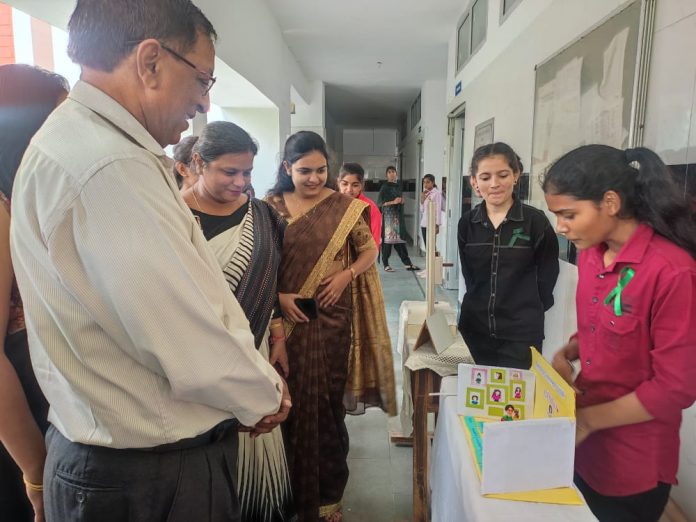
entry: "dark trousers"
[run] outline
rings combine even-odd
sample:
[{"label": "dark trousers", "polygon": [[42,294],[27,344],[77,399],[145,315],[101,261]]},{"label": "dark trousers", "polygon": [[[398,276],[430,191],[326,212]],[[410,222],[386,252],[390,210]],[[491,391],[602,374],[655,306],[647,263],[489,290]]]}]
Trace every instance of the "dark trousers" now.
[{"label": "dark trousers", "polygon": [[47,434],[47,457],[44,474],[46,522],[239,522],[241,518],[236,484],[238,440],[237,422],[227,422],[220,424],[205,434],[192,439],[152,449],[114,449],[70,442],[51,425]]},{"label": "dark trousers", "polygon": [[22,478],[22,473],[12,458],[2,444],[0,444],[0,521],[25,522],[34,522],[34,516],[33,510],[26,494]]},{"label": "dark trousers", "polygon": [[574,482],[583,495],[590,509],[600,522],[657,522],[660,518],[668,501],[671,485],[660,482],[655,488],[642,493],[626,496],[608,496],[602,495],[591,488],[579,475],[575,474]]},{"label": "dark trousers", "polygon": [[492,338],[490,335],[467,331],[462,331],[462,335],[476,364],[480,365],[495,366],[524,369],[529,369],[532,361],[531,358],[530,346],[535,346],[540,353],[542,348],[542,341],[514,341]]},{"label": "dark trousers", "polygon": [[392,250],[393,246],[402,262],[406,266],[411,266],[412,263],[407,251],[406,244],[404,243],[391,244],[383,243],[382,248],[382,263],[384,267],[389,266],[389,260]]}]

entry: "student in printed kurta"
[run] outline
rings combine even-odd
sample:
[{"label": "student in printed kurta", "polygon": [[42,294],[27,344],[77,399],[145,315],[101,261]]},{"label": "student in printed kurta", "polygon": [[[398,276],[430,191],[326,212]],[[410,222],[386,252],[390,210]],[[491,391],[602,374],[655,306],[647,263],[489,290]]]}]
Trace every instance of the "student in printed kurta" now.
[{"label": "student in printed kurta", "polygon": [[[190,167],[193,172],[194,184],[182,190],[182,196],[196,217],[232,292],[244,311],[254,338],[256,348],[285,378],[288,374],[288,365],[282,321],[277,296],[277,273],[280,262],[285,222],[267,203],[245,195],[245,189],[250,184],[254,160],[258,147],[246,131],[231,122],[218,121],[207,124],[193,148]],[[240,432],[237,473],[237,486],[243,520],[258,522],[289,522],[294,515],[287,462],[280,426],[271,431],[254,437]]]},{"label": "student in printed kurta", "polygon": [[385,271],[390,272],[394,271],[389,262],[393,246],[406,269],[410,271],[421,270],[412,263],[407,251],[406,242],[403,238],[405,225],[404,216],[404,202],[401,184],[398,180],[398,175],[395,166],[388,166],[386,170],[387,179],[380,188],[377,203],[383,215],[382,238],[382,262]]},{"label": "student in printed kurta", "polygon": [[548,220],[542,211],[522,203],[514,194],[514,189],[519,181],[522,171],[521,161],[511,147],[502,142],[483,146],[476,150],[471,163],[471,184],[484,201],[461,217],[458,227],[458,242],[461,266],[466,285],[466,292],[462,301],[459,329],[477,364],[528,369],[531,364],[530,345],[540,350],[544,336],[544,314],[553,304],[553,291],[559,271],[557,238]]},{"label": "student in printed kurta", "polygon": [[[696,228],[683,192],[677,188],[668,169],[656,154],[645,148],[620,150],[600,144],[578,147],[558,160],[546,174],[543,184],[547,205],[558,218],[556,229],[580,250],[578,265],[579,278],[576,297],[578,333],[554,356],[553,365],[577,390],[576,483],[599,521],[624,521],[656,522],[660,517],[676,479],[679,456],[679,435],[682,412],[696,401]],[[574,382],[571,361],[578,360],[581,370]]]},{"label": "student in printed kurta", "polygon": [[[288,381],[293,399],[293,414],[284,425],[293,490],[300,521],[314,522],[320,520],[341,521],[341,501],[348,477],[348,434],[344,420],[345,412],[362,413],[365,406],[376,405],[393,415],[395,411],[393,363],[381,288],[375,265],[377,250],[368,223],[370,210],[364,202],[328,189],[328,155],[323,139],[314,132],[302,131],[291,136],[286,143],[276,183],[267,199],[289,223],[285,233],[279,277],[280,302],[286,324],[287,344],[290,371]],[[296,298],[314,298],[318,305],[318,318],[310,320],[295,303]]]}]

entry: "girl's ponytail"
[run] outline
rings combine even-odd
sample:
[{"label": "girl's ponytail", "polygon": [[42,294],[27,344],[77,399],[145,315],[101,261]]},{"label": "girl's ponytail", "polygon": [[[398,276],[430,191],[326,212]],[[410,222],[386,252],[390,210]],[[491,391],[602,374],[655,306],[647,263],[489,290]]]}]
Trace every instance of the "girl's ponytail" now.
[{"label": "girl's ponytail", "polygon": [[696,226],[689,204],[686,200],[683,192],[680,192],[670,173],[669,169],[658,156],[652,150],[642,147],[625,150],[625,158],[628,165],[637,171],[635,179],[635,192],[636,202],[634,206],[635,217],[640,221],[650,224],[656,232],[665,237],[690,253],[696,259]]},{"label": "girl's ponytail", "polygon": [[669,169],[653,151],[642,147],[624,151],[605,145],[585,145],[567,153],[555,162],[543,175],[542,184],[545,193],[569,195],[579,200],[588,200],[599,204],[607,191],[615,191],[622,199],[620,218],[632,218],[650,225],[658,233],[685,250],[696,260],[696,222],[683,192],[678,189]]}]

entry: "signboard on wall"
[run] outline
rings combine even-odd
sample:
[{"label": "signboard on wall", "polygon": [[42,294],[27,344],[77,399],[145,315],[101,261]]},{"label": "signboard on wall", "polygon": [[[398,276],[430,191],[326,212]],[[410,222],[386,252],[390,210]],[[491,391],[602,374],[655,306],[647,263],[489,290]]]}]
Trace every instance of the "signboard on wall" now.
[{"label": "signboard on wall", "polygon": [[490,144],[494,142],[494,118],[485,121],[476,126],[474,136],[474,152],[480,147],[484,145]]}]

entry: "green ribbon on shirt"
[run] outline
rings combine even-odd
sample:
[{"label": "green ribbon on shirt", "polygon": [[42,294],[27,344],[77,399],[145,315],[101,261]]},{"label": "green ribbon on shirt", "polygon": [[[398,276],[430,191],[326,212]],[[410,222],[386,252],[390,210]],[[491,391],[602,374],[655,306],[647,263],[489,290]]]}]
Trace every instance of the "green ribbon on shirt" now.
[{"label": "green ribbon on shirt", "polygon": [[512,236],[507,246],[509,247],[513,247],[517,240],[517,239],[521,239],[525,240],[530,241],[530,236],[523,234],[523,228],[517,228],[513,230]]},{"label": "green ribbon on shirt", "polygon": [[634,269],[630,267],[624,267],[620,273],[618,282],[616,286],[606,297],[603,304],[609,304],[614,299],[614,312],[617,317],[622,316],[621,296],[623,289],[626,287],[633,277],[635,273]]}]

